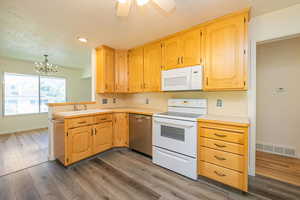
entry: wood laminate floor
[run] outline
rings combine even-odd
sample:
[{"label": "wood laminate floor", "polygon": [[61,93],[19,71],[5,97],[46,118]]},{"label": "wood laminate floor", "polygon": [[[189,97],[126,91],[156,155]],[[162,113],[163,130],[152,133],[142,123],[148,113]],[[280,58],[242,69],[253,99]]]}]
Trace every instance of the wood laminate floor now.
[{"label": "wood laminate floor", "polygon": [[14,133],[10,134],[0,135],[0,176],[6,175],[29,167],[34,166],[47,161],[48,159],[48,134],[47,129],[40,129],[40,130],[18,133]]},{"label": "wood laminate floor", "polygon": [[256,174],[263,176],[264,176],[275,179],[280,181],[285,182],[299,186],[300,186],[300,159],[292,158],[287,157],[268,153],[256,151]]},{"label": "wood laminate floor", "polygon": [[299,188],[285,186],[279,185],[282,183],[275,183],[262,177],[257,177],[251,181],[250,186],[251,189],[250,194],[245,195],[240,192],[227,187],[216,184],[203,178],[194,181],[152,164],[151,159],[136,153],[129,150],[112,150],[92,159],[81,162],[67,169],[55,161],[46,162],[39,165],[22,170],[12,174],[0,177],[0,200],[37,200],[41,199],[62,200],[146,200],[235,200],[262,199],[276,199],[295,200],[300,194]]}]

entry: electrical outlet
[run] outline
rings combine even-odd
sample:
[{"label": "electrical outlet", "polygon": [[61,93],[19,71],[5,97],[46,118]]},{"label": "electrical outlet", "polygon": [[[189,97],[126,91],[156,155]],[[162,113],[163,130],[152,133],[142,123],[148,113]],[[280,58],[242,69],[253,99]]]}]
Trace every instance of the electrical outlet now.
[{"label": "electrical outlet", "polygon": [[108,99],[102,99],[102,104],[108,104]]},{"label": "electrical outlet", "polygon": [[150,99],[146,98],[146,102],[144,103],[149,104],[149,100]]},{"label": "electrical outlet", "polygon": [[116,101],[116,98],[113,98],[113,102],[115,105]]},{"label": "electrical outlet", "polygon": [[217,99],[217,101],[216,106],[220,108],[223,107],[223,100],[221,99]]}]

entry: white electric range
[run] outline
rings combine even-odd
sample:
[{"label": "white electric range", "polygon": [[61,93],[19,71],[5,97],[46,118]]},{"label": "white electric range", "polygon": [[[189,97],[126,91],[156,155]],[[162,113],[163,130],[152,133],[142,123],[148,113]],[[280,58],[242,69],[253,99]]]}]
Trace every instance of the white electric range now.
[{"label": "white electric range", "polygon": [[197,119],[201,116],[207,114],[207,99],[169,99],[168,104],[168,112],[153,114],[153,163],[161,166],[193,179],[197,179]]}]

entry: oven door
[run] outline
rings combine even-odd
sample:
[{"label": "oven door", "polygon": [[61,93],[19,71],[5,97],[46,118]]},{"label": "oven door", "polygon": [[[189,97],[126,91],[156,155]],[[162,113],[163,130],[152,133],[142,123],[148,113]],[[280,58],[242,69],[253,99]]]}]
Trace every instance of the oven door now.
[{"label": "oven door", "polygon": [[182,154],[192,157],[196,158],[197,133],[197,122],[186,121],[182,120],[154,117],[153,120],[153,132],[154,130],[153,139],[153,145],[162,148]]}]

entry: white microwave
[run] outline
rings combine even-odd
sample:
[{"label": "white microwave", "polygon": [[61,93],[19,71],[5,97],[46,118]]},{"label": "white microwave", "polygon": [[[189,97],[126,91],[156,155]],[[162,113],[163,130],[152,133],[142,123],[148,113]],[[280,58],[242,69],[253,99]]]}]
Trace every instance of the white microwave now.
[{"label": "white microwave", "polygon": [[202,90],[203,88],[203,66],[193,66],[191,67],[180,68],[169,70],[163,70],[162,73],[162,91],[179,91],[198,90]]}]

